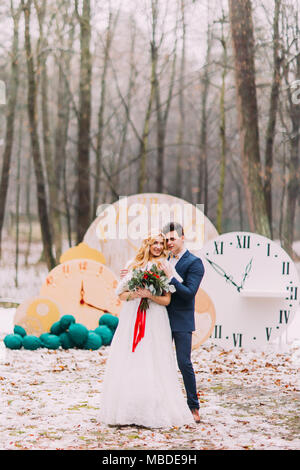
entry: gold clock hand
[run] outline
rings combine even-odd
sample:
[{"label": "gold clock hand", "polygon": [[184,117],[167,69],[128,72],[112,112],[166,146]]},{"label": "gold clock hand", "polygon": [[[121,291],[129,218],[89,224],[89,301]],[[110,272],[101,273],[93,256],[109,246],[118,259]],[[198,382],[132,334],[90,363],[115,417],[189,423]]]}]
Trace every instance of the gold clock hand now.
[{"label": "gold clock hand", "polygon": [[83,280],[81,284],[80,294],[81,298],[80,296],[80,304],[84,304],[85,303],[84,298],[84,293],[85,293],[84,289]]},{"label": "gold clock hand", "polygon": [[85,303],[87,306],[95,308],[95,309],[103,311],[102,309],[96,306],[95,306],[92,304],[85,302]]}]

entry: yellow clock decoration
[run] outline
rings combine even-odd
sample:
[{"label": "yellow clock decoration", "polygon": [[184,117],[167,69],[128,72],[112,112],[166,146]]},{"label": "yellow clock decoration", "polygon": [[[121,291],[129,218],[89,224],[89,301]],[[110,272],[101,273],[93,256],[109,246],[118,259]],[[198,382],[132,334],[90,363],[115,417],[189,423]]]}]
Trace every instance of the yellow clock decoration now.
[{"label": "yellow clock decoration", "polygon": [[98,250],[94,249],[90,247],[86,244],[82,242],[75,246],[70,248],[63,253],[60,258],[60,263],[63,263],[72,259],[92,259],[106,265],[106,261],[104,255]]},{"label": "yellow clock decoration", "polygon": [[114,273],[107,267],[103,264],[92,259],[83,259],[72,259],[58,265],[50,271],[40,291],[40,295],[52,299],[59,307],[62,314],[72,314],[75,318],[76,322],[81,323],[90,329],[95,329],[99,324],[99,318],[103,313],[108,312],[118,317],[121,306],[121,302],[115,293],[115,290],[118,282]]},{"label": "yellow clock decoration", "polygon": [[29,335],[39,335],[50,330],[51,325],[55,322],[58,321],[62,314],[62,312],[54,300],[41,296],[37,297],[31,298],[20,304],[16,311],[14,319],[14,324],[23,327]]},{"label": "yellow clock decoration", "polygon": [[214,329],[216,320],[216,313],[214,304],[210,296],[200,287],[196,295],[195,300],[195,330],[192,337],[192,348],[196,349],[208,340],[212,333]]}]

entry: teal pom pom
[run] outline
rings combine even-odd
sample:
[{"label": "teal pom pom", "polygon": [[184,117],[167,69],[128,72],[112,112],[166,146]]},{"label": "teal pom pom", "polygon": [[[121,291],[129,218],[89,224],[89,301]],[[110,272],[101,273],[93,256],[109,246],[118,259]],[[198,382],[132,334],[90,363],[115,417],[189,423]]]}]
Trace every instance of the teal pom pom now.
[{"label": "teal pom pom", "polygon": [[74,347],[74,343],[71,337],[69,332],[64,332],[60,334],[59,339],[60,337],[60,342],[63,349],[69,349]]},{"label": "teal pom pom", "polygon": [[99,349],[102,345],[102,341],[100,336],[94,332],[89,330],[86,342],[84,344],[83,348],[86,349],[95,350]]},{"label": "teal pom pom", "polygon": [[4,341],[5,346],[10,349],[19,349],[22,347],[23,339],[19,334],[10,334],[5,336]]},{"label": "teal pom pom", "polygon": [[46,344],[46,338],[52,333],[43,333],[39,336],[40,342],[41,340],[42,347],[46,347],[45,342]]},{"label": "teal pom pom", "polygon": [[60,346],[61,345],[60,338],[59,336],[52,334],[46,334],[43,336],[43,340],[42,338],[40,338],[42,342],[43,346],[49,349],[58,349]]},{"label": "teal pom pom", "polygon": [[53,324],[50,329],[50,333],[54,335],[59,335],[63,330],[62,331],[60,321],[58,321],[54,323]]},{"label": "teal pom pom", "polygon": [[108,326],[114,333],[118,325],[119,320],[118,317],[115,316],[111,314],[107,313],[107,314],[102,315],[99,320],[99,326],[104,325]]},{"label": "teal pom pom", "polygon": [[26,335],[23,339],[23,347],[26,349],[31,350],[35,350],[43,346],[42,345],[41,339],[33,335]]},{"label": "teal pom pom", "polygon": [[102,340],[102,344],[106,346],[106,345],[110,345],[114,334],[110,328],[106,325],[100,325],[93,331],[100,336]]},{"label": "teal pom pom", "polygon": [[74,323],[70,325],[69,329],[69,333],[74,343],[77,347],[82,347],[85,342],[87,341],[88,335],[88,331],[87,327],[79,323]]},{"label": "teal pom pom", "polygon": [[61,329],[63,332],[67,330],[72,323],[75,323],[75,317],[72,315],[63,315],[60,319],[60,323]]},{"label": "teal pom pom", "polygon": [[15,325],[14,328],[14,333],[20,335],[22,337],[26,336],[26,331],[23,327],[19,325]]}]

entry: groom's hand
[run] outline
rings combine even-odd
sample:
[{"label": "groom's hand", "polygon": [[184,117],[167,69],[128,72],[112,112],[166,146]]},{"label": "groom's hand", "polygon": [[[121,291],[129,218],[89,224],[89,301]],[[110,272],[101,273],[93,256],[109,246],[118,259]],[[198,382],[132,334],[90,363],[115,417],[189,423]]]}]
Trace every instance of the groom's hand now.
[{"label": "groom's hand", "polygon": [[173,268],[168,261],[164,260],[160,262],[163,270],[168,278],[169,278],[173,277],[174,273]]}]

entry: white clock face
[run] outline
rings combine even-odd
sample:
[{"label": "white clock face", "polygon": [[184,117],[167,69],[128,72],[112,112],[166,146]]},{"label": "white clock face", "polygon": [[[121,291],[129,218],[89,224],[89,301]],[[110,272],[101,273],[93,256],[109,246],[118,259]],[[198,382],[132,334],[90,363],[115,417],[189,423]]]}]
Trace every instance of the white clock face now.
[{"label": "white clock face", "polygon": [[201,286],[213,300],[216,311],[216,322],[211,338],[213,342],[224,347],[260,347],[269,343],[281,335],[292,322],[299,305],[299,281],[296,268],[291,258],[276,242],[257,234],[249,232],[232,232],[224,234],[205,244],[200,255],[205,267],[205,273]]}]

